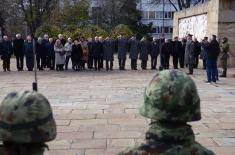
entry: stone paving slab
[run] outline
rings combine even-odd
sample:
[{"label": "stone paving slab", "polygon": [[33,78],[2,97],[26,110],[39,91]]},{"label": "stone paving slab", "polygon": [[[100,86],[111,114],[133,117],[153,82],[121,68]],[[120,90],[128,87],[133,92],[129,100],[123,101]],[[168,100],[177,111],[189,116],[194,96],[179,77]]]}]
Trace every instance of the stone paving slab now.
[{"label": "stone paving slab", "polygon": [[[56,121],[58,134],[56,140],[48,143],[50,150],[45,153],[48,155],[115,155],[128,145],[138,144],[144,141],[144,134],[148,127],[149,120],[144,118],[138,114],[138,107],[143,95],[144,89],[151,79],[158,71],[153,71],[149,70],[145,71],[131,71],[129,65],[129,60],[127,66],[128,71],[121,71],[117,70],[117,62],[115,62],[115,70],[112,72],[100,71],[102,72],[86,71],[77,73],[72,71],[58,72],[43,71],[38,73],[39,85],[39,91],[45,95],[49,100],[52,106]],[[235,69],[229,69],[229,78],[220,80],[217,86],[204,83],[205,77],[205,70],[197,69],[192,77],[196,82],[201,99],[202,121],[190,123],[194,130],[196,136],[196,140],[212,150],[218,155],[235,155],[235,79],[233,77],[235,73]],[[16,72],[13,64],[11,72],[3,73],[0,68],[0,100],[2,100],[6,94],[12,91],[31,90],[31,84],[34,78],[32,72]]]}]

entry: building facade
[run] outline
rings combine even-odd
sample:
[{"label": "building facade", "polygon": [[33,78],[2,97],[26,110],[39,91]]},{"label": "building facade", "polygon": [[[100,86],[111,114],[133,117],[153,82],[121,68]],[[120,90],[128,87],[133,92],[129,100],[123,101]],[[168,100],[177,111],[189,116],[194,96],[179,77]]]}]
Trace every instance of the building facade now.
[{"label": "building facade", "polygon": [[[152,0],[139,0],[137,1],[138,5],[138,9],[141,11],[142,15],[142,22],[143,24],[147,24],[152,23],[152,36],[156,36],[158,37],[162,35],[164,32],[164,36],[167,38],[172,38],[173,30],[173,21],[174,13],[176,10],[172,4],[170,4],[168,0],[165,0],[164,2],[161,0],[152,2],[154,1]],[[175,0],[173,1],[174,5],[178,7],[178,6]]]}]

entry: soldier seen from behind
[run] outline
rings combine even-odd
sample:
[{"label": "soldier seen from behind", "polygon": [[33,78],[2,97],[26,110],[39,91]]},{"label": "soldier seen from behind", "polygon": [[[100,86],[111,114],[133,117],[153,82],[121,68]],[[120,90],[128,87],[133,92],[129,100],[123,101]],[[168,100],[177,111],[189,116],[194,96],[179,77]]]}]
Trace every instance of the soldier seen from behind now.
[{"label": "soldier seen from behind", "polygon": [[49,147],[44,143],[53,140],[56,136],[56,126],[55,121],[53,117],[52,110],[48,100],[41,94],[34,92],[24,91],[26,92],[13,92],[7,95],[0,105],[0,141],[3,143],[0,147],[0,155],[44,155],[44,150]]},{"label": "soldier seen from behind", "polygon": [[187,122],[198,121],[201,119],[200,104],[200,100],[195,83],[191,78],[182,72],[174,70],[167,70],[161,72],[154,77],[146,89],[144,95],[143,101],[140,107],[140,114],[143,116],[151,119],[150,127],[146,134],[146,143],[138,146],[129,147],[118,155],[214,155],[214,153],[204,147],[195,141],[195,137],[191,126],[187,124]]}]

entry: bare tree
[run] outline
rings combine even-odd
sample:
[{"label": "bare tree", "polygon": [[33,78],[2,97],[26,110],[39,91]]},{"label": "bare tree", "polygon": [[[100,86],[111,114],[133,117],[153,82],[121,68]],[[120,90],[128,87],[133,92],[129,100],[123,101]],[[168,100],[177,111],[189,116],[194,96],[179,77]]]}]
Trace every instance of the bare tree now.
[{"label": "bare tree", "polygon": [[34,35],[36,31],[43,23],[46,17],[50,16],[50,14],[58,0],[17,0],[17,2],[19,5],[21,10],[22,10],[24,17],[24,19],[29,29],[31,34]]},{"label": "bare tree", "polygon": [[[208,0],[200,0],[194,1],[195,3],[193,4],[193,1],[191,0],[179,0],[175,1],[178,3],[174,3],[174,1],[172,0],[166,0],[169,1],[170,5],[171,3],[172,5],[175,9],[176,11],[185,9],[186,8],[190,8],[192,5],[197,5],[197,4],[206,2]],[[159,2],[160,4],[160,0],[152,0],[152,3],[158,4]]]}]

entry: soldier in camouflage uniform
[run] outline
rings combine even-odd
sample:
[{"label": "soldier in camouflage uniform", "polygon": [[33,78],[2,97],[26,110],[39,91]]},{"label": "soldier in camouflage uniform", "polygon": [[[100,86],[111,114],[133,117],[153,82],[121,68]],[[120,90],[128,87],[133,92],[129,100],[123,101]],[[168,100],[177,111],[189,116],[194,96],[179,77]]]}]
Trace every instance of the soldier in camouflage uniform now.
[{"label": "soldier in camouflage uniform", "polygon": [[140,108],[140,114],[143,116],[151,119],[150,127],[146,134],[146,144],[142,144],[139,146],[130,147],[119,154],[121,155],[214,155],[214,153],[208,150],[195,141],[195,137],[190,125],[186,123],[192,121],[197,121],[201,119],[200,106],[200,101],[195,84],[191,78],[185,74],[181,72],[167,70],[169,71],[164,71],[155,76],[146,89],[144,94],[144,98],[142,104]]},{"label": "soldier in camouflage uniform", "polygon": [[220,59],[221,67],[223,68],[223,72],[221,76],[220,74],[220,77],[227,77],[227,61],[229,57],[228,52],[229,54],[229,49],[228,38],[224,37],[226,38],[223,38],[223,41],[221,47]]},{"label": "soldier in camouflage uniform", "polygon": [[55,121],[53,117],[52,110],[48,101],[44,96],[35,92],[31,92],[25,91],[27,92],[18,93],[14,92],[7,95],[0,105],[0,144],[2,141],[2,145],[0,147],[0,155],[43,155],[45,148],[47,148],[46,142],[53,140],[56,136],[56,126]]}]

